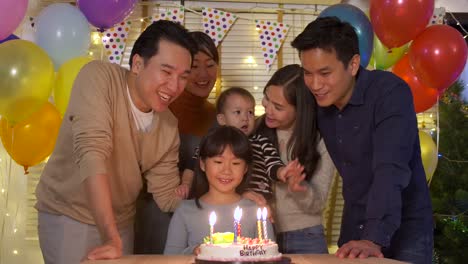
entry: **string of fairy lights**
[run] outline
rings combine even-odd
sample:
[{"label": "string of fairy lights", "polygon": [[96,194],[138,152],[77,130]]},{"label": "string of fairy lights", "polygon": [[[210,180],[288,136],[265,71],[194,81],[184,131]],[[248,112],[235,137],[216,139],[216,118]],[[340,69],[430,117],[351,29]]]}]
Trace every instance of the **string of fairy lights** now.
[{"label": "string of fairy lights", "polygon": [[453,13],[454,12],[447,12],[449,11],[445,12],[450,15],[453,20],[455,21],[457,26],[462,30],[463,34],[463,38],[466,39],[468,36],[468,32],[463,26]]}]

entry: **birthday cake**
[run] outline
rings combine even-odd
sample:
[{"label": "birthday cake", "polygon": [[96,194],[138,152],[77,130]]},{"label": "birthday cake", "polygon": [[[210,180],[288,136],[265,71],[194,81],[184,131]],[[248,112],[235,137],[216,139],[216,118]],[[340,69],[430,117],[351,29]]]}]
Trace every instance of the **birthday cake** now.
[{"label": "birthday cake", "polygon": [[200,253],[196,256],[197,263],[206,263],[203,261],[226,262],[276,262],[282,260],[282,255],[278,250],[278,245],[274,242],[268,239],[264,239],[240,237],[237,242],[234,242],[234,234],[229,232],[225,233],[217,233],[213,234],[213,241],[210,242],[209,238],[205,238],[204,243],[200,245]]}]

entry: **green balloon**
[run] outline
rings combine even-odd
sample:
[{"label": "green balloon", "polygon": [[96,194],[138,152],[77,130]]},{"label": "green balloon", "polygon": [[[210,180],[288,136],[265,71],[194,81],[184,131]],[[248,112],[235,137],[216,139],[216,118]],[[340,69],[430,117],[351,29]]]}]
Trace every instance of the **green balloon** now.
[{"label": "green balloon", "polygon": [[390,49],[382,44],[380,40],[374,35],[373,50],[369,65],[376,69],[382,70],[386,70],[392,66],[405,54],[409,47],[409,43],[406,44],[400,47]]}]

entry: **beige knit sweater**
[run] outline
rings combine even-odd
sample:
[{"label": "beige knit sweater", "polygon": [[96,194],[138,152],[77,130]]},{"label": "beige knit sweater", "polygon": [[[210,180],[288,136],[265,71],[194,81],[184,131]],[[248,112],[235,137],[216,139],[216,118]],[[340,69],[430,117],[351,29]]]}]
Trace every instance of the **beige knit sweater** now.
[{"label": "beige knit sweater", "polygon": [[167,211],[174,210],[180,200],[174,195],[174,189],[180,182],[177,169],[179,138],[176,119],[169,110],[162,113],[154,113],[152,128],[149,132],[142,132],[137,130],[131,111],[127,91],[127,70],[114,64],[95,61],[86,65],[78,75],[73,88],[68,108],[64,116],[55,148],[43,172],[36,190],[37,201],[36,208],[40,211],[67,216],[84,223],[95,224],[86,196],[83,183],[87,177],[99,174],[105,174],[109,177],[112,205],[118,227],[132,224],[135,212],[135,202],[143,184],[143,176],[148,182],[148,191],[153,194],[154,199],[162,210]]}]

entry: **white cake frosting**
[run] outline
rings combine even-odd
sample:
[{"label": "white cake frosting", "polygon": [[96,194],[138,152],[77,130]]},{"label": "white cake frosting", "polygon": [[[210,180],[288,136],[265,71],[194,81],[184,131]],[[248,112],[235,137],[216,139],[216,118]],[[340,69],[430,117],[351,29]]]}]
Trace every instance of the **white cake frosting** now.
[{"label": "white cake frosting", "polygon": [[263,261],[276,260],[281,258],[282,254],[278,250],[278,245],[273,242],[269,241],[265,243],[255,244],[251,243],[247,244],[230,243],[214,244],[202,244],[200,247],[200,253],[196,258],[202,260],[225,261]]}]

